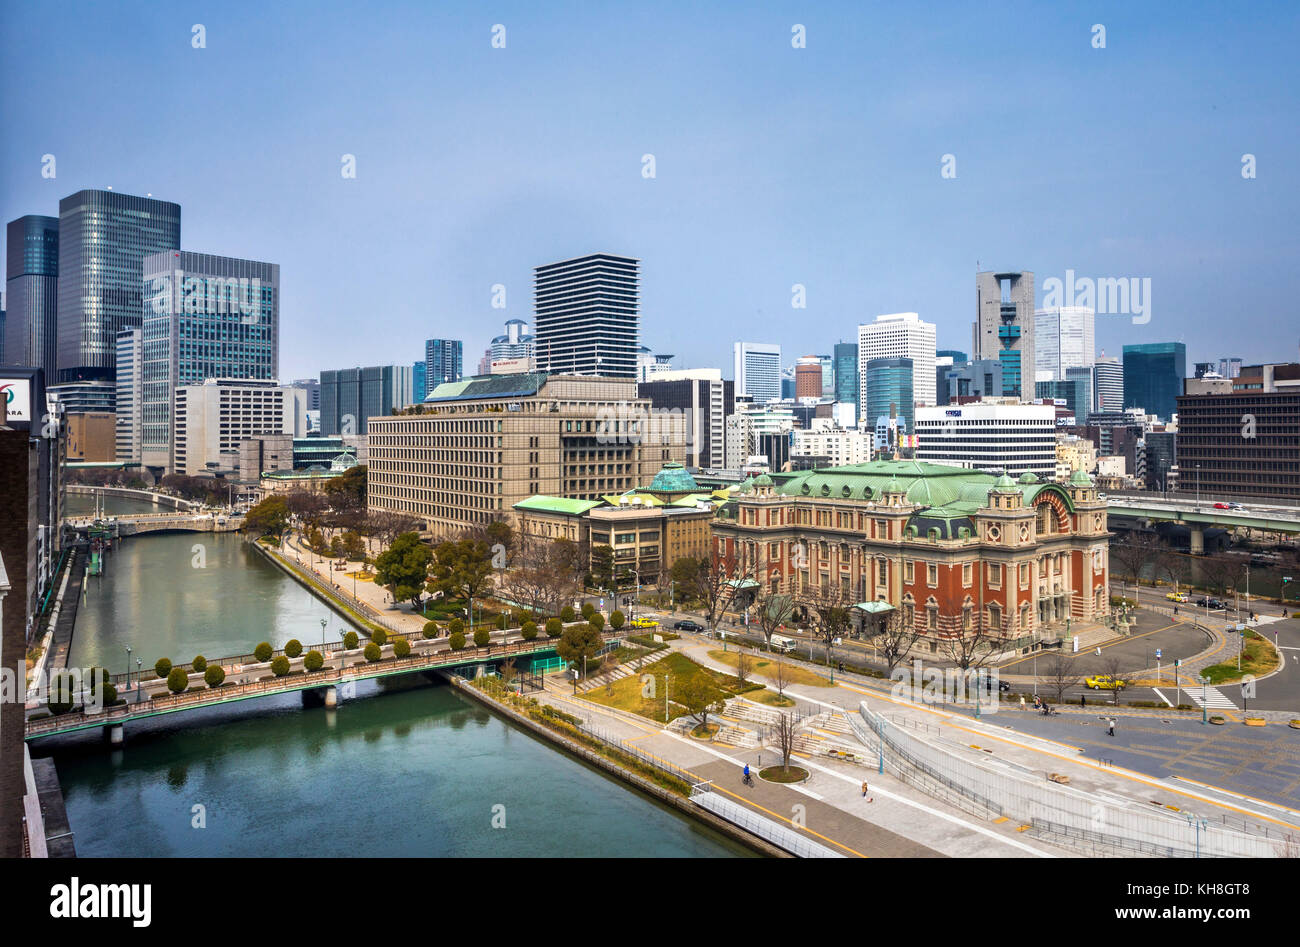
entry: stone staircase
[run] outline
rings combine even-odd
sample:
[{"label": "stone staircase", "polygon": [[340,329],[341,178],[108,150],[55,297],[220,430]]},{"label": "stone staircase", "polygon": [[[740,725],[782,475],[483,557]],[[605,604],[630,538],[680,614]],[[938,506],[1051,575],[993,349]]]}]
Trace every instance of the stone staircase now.
[{"label": "stone staircase", "polygon": [[658,652],[650,652],[622,664],[607,672],[589,677],[586,681],[579,684],[579,693],[585,693],[636,673],[641,668],[658,660],[662,655]]}]

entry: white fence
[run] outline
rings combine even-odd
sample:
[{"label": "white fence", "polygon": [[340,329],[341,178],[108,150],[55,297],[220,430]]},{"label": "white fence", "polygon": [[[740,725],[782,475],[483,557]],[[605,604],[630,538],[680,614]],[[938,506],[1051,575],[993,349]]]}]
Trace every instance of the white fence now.
[{"label": "white fence", "polygon": [[697,786],[691,797],[692,801],[721,818],[741,827],[776,846],[798,857],[807,858],[841,858],[846,856],[818,843],[812,841],[805,836],[772,820],[759,815],[739,804],[705,788],[705,785]]},{"label": "white fence", "polygon": [[870,710],[864,702],[858,708],[868,730],[884,745],[886,766],[898,777],[969,811],[1015,818],[1046,834],[1090,848],[1166,857],[1278,857],[1300,844],[1300,830],[1288,836],[1284,828],[1260,826],[1265,835],[1247,834],[1227,827],[1218,820],[1160,808],[1143,808],[1141,801],[1126,802],[1084,792],[1046,780],[1045,775],[1028,773],[990,761],[962,757],[942,746],[937,732],[907,729]]}]

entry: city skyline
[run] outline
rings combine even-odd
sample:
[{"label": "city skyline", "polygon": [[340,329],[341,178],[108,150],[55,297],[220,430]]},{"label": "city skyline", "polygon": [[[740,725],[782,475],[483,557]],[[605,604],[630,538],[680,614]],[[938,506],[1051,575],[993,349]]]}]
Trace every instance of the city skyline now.
[{"label": "city skyline", "polygon": [[[940,346],[966,348],[972,316],[971,277],[980,268],[1034,271],[1041,306],[1047,279],[1151,279],[1149,322],[1097,311],[1097,348],[1113,354],[1126,344],[1182,340],[1194,361],[1218,359],[1224,312],[1240,327],[1233,349],[1250,363],[1277,357],[1264,337],[1274,317],[1292,311],[1300,280],[1286,265],[1297,198],[1287,187],[1297,133],[1270,119],[1286,84],[1262,83],[1245,106],[1231,101],[1218,82],[1224,75],[1279,75],[1288,69],[1281,30],[1262,38],[1246,24],[1177,23],[1104,5],[1093,16],[1109,25],[1106,49],[1092,48],[1089,21],[1047,10],[1023,25],[1024,58],[991,76],[960,40],[979,14],[957,10],[923,32],[887,11],[867,25],[834,19],[835,8],[806,15],[807,47],[791,48],[789,16],[771,6],[730,14],[594,12],[556,22],[524,8],[434,17],[413,6],[379,21],[371,44],[314,34],[311,51],[296,53],[285,37],[308,19],[294,6],[266,15],[264,31],[229,49],[237,10],[206,23],[206,49],[190,46],[190,24],[145,18],[128,34],[123,19],[89,8],[5,12],[6,36],[67,25],[68,42],[41,54],[53,101],[86,99],[60,115],[6,92],[17,133],[0,146],[3,219],[57,212],[58,201],[82,188],[103,188],[175,202],[186,210],[184,248],[278,262],[284,268],[284,377],[316,375],[324,365],[385,363],[431,336],[458,338],[480,353],[508,318],[533,322],[530,270],[543,262],[603,251],[642,259],[641,342],[677,354],[676,367],[724,366],[732,341],[762,337],[796,351],[824,351],[881,312],[914,311],[937,325]],[[152,54],[126,58],[121,81],[143,86],[167,71],[181,97],[201,86],[207,101],[228,102],[232,115],[272,94],[259,135],[274,160],[252,164],[208,147],[188,123],[164,124],[144,139],[109,131],[144,119],[139,107],[95,91],[99,35]],[[539,108],[540,97],[576,97],[575,114],[633,93],[637,107],[592,129]],[[345,55],[356,64],[345,81],[329,73],[322,93],[284,87],[283,74],[311,75]],[[453,146],[427,127],[428,114],[396,105],[408,89],[463,133]],[[0,68],[6,90],[18,89],[37,52],[14,43]],[[965,115],[977,98],[1024,110],[1014,127]],[[1136,81],[1158,81],[1172,97],[1158,116],[1125,89]],[[384,313],[385,332],[359,334],[340,345],[361,310]],[[281,68],[255,79],[229,77],[271,51]],[[369,266],[411,276],[379,283],[337,277]],[[659,79],[657,58],[667,46],[682,54],[686,68]],[[495,21],[508,29],[505,49],[490,45]],[[881,94],[868,101],[853,79],[871,79]],[[1258,178],[1241,177],[1244,154],[1258,159]],[[704,54],[721,35],[727,42],[722,62]],[[882,141],[863,130],[886,121],[892,132]],[[434,36],[440,56],[431,67],[422,49]],[[1078,136],[1079,115],[1106,116]],[[955,157],[956,178],[941,177],[943,156]],[[57,177],[41,177],[46,153],[57,161]],[[1069,150],[1051,146],[1065,132],[1080,137]],[[355,157],[355,179],[339,172],[345,154]],[[803,286],[807,309],[792,308],[795,285]],[[1231,264],[1240,278],[1224,282],[1214,274]],[[506,288],[505,308],[493,308],[495,286]],[[1105,161],[1122,145],[1129,160]],[[589,70],[606,78],[589,89]]]}]

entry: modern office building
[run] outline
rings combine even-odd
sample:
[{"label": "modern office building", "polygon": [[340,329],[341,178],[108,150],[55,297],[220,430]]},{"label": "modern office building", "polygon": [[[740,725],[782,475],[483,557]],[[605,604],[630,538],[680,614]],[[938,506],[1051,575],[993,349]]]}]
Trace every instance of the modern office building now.
[{"label": "modern office building", "polygon": [[144,310],[141,328],[142,390],[140,403],[141,461],[147,467],[167,471],[175,453],[171,412],[177,388],[200,384],[209,379],[272,380],[278,376],[279,334],[279,264],[171,249],[146,256],[142,263]]},{"label": "modern office building", "polygon": [[459,381],[463,377],[462,366],[463,343],[459,340],[441,339],[428,339],[425,346],[425,384],[426,392],[440,384]]},{"label": "modern office building", "polygon": [[478,377],[436,387],[423,403],[395,416],[371,417],[368,429],[368,504],[371,509],[404,513],[418,518],[426,529],[440,536],[452,535],[465,527],[514,518],[514,504],[536,494],[592,501],[649,482],[666,461],[683,462],[682,432],[663,426],[648,434],[634,425],[649,413],[649,400],[637,397],[635,380],[527,373]]},{"label": "modern office building", "polygon": [[1103,355],[1098,358],[1093,370],[1093,408],[1100,413],[1110,413],[1121,412],[1125,406],[1124,383],[1124,369],[1116,357],[1107,357]]},{"label": "modern office building", "polygon": [[818,458],[818,466],[842,466],[869,462],[872,458],[875,441],[873,433],[868,430],[848,430],[821,423],[808,430],[794,430],[791,435],[790,458],[792,462],[797,458]]},{"label": "modern office building", "polygon": [[859,402],[861,386],[859,377],[858,358],[858,347],[856,343],[839,342],[835,344],[833,351],[834,381],[834,399],[837,403],[854,405],[854,424],[857,420],[857,406]]},{"label": "modern office building", "polygon": [[216,471],[232,473],[239,471],[241,443],[246,439],[267,434],[287,434],[300,439],[306,435],[305,392],[298,388],[280,385],[276,380],[227,379],[207,379],[201,384],[177,386],[173,408],[175,454],[167,469],[177,474],[193,476]]},{"label": "modern office building", "polygon": [[641,382],[651,381],[672,369],[671,362],[675,356],[671,354],[654,353],[648,346],[638,346],[636,373],[636,381]]},{"label": "modern office building", "polygon": [[975,359],[990,360],[995,359],[1002,362],[1003,395],[1016,397],[1028,402],[1033,396],[1036,366],[1034,273],[1025,271],[1005,273],[983,272],[977,274],[977,316],[974,328],[973,346]]},{"label": "modern office building", "polygon": [[916,459],[925,462],[967,467],[987,471],[1004,471],[1014,477],[1028,472],[1049,481],[1056,473],[1056,414],[1054,406],[1049,404],[1021,404],[1011,397],[1003,399],[943,407],[918,408],[915,429],[918,439]]},{"label": "modern office building", "polygon": [[808,398],[820,400],[823,392],[822,367],[819,359],[815,356],[808,355],[799,358],[795,367],[795,393],[796,399],[803,399]]},{"label": "modern office building", "polygon": [[322,371],[320,378],[321,400],[320,432],[324,435],[365,435],[368,431],[367,418],[392,414],[396,410],[415,403],[412,370],[411,365],[389,365],[361,368]]},{"label": "modern office building", "polygon": [[1069,413],[1076,419],[1075,423],[1082,422],[1090,412],[1088,398],[1090,386],[1088,380],[1077,375],[1067,380],[1037,381],[1035,387],[1035,398],[1052,401],[1059,399],[1064,400]]},{"label": "modern office building", "polygon": [[1056,307],[1036,310],[1033,342],[1036,374],[1049,373],[1052,380],[1064,380],[1067,369],[1090,368],[1095,362],[1095,314],[1093,309],[1085,307]]},{"label": "modern office building", "polygon": [[80,381],[46,386],[45,391],[47,401],[58,401],[67,413],[106,412],[116,412],[116,382],[105,381]]},{"label": "modern office building", "polygon": [[1218,373],[1225,378],[1237,378],[1242,369],[1242,359],[1239,357],[1228,357],[1219,359],[1219,366]]},{"label": "modern office building", "polygon": [[57,329],[59,222],[55,217],[28,215],[9,222],[6,229],[6,299],[2,358],[0,364],[43,368],[46,380],[55,380],[57,365]]},{"label": "modern office building", "polygon": [[916,400],[914,388],[916,376],[913,359],[905,357],[881,357],[868,360],[863,367],[866,380],[863,401],[866,418],[895,417],[903,419],[905,431],[913,432],[916,413]]},{"label": "modern office building", "polygon": [[1177,467],[1176,432],[1170,431],[1151,431],[1144,435],[1145,451],[1145,489],[1164,491],[1170,488],[1171,473]]},{"label": "modern office building", "polygon": [[793,402],[742,402],[738,396],[734,413],[725,420],[726,438],[725,465],[726,469],[742,469],[752,456],[769,453],[762,448],[763,440],[771,435],[779,435],[788,441],[790,432],[797,427]]},{"label": "modern office building", "polygon": [[969,360],[968,354],[958,350],[936,350],[936,358],[945,357],[951,359],[951,366],[956,367],[966,364]]},{"label": "modern office building", "polygon": [[1003,389],[1002,380],[1003,363],[996,360],[978,360],[964,362],[951,368],[946,371],[938,395],[942,396],[939,400],[940,405],[947,404],[958,399],[1000,397]]},{"label": "modern office building", "polygon": [[653,380],[637,384],[637,398],[648,400],[653,411],[679,412],[685,419],[685,444],[684,463],[691,468],[721,469],[725,466],[725,421],[735,411],[734,381],[721,379],[721,369],[695,369],[663,372]]},{"label": "modern office building", "polygon": [[1061,485],[1026,474],[1021,479],[910,461],[877,461],[865,464],[757,477],[736,488],[713,521],[714,558],[753,576],[763,593],[793,595],[796,601],[824,596],[852,610],[855,626],[871,611],[899,612],[906,628],[919,633],[918,651],[937,653],[942,639],[992,635],[1004,642],[996,651],[1032,646],[1036,640],[1064,638],[1072,622],[1097,622],[1109,611],[1106,504],[1087,475],[1080,472]]},{"label": "modern office building", "polygon": [[821,396],[825,398],[834,399],[835,394],[834,377],[834,361],[832,356],[827,355],[818,356],[822,369],[822,389]]},{"label": "modern office building", "polygon": [[427,381],[427,363],[423,361],[412,363],[412,395],[414,404],[424,400],[428,392]]},{"label": "modern office building", "polygon": [[916,312],[881,315],[874,322],[858,326],[858,352],[860,385],[859,404],[864,418],[868,423],[877,416],[871,409],[868,397],[868,388],[871,383],[867,367],[871,360],[883,358],[908,358],[913,364],[912,393],[915,404],[933,405],[937,398],[935,372],[936,350],[935,325],[920,319]]},{"label": "modern office building", "polygon": [[[782,377],[780,345],[751,342],[735,342],[733,346],[733,373],[736,396],[748,395],[757,404],[786,397],[782,389]],[[795,396],[792,379],[791,397]]]},{"label": "modern office building", "polygon": [[320,387],[319,379],[313,378],[295,380],[290,383],[292,387],[300,388],[306,392],[306,407],[308,411],[319,411],[321,402]]},{"label": "modern office building", "polygon": [[488,350],[489,362],[494,360],[535,359],[535,338],[525,321],[518,319],[510,319],[504,325],[505,333],[492,339]]},{"label": "modern office building", "polygon": [[535,354],[538,369],[553,374],[597,375],[635,379],[639,336],[639,260],[603,253],[596,253],[534,268]]},{"label": "modern office building", "polygon": [[82,190],[60,201],[57,324],[57,367],[59,380],[112,379],[116,363],[116,335],[124,329],[141,326],[145,294],[141,279],[145,257],[164,251],[180,249],[181,207],[174,203],[109,191]]},{"label": "modern office building", "polygon": [[1203,498],[1242,497],[1260,498],[1300,506],[1300,363],[1243,366],[1233,381],[1233,391],[1181,396],[1177,399],[1178,425],[1175,448],[1181,491],[1198,489]]},{"label": "modern office building", "polygon": [[1123,408],[1140,407],[1166,421],[1171,420],[1177,409],[1177,399],[1183,392],[1183,382],[1186,377],[1185,344],[1180,342],[1125,345],[1123,349]]},{"label": "modern office building", "polygon": [[117,352],[115,370],[115,449],[117,461],[133,465],[142,463],[143,435],[142,428],[143,376],[142,365],[143,359],[142,328],[123,329],[117,336]]}]

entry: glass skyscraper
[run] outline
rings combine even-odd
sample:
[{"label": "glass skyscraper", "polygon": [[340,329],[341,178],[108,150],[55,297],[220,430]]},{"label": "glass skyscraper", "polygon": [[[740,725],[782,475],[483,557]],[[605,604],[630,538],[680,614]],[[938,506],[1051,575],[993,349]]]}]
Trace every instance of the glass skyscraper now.
[{"label": "glass skyscraper", "polygon": [[146,466],[170,468],[173,454],[172,405],[177,387],[201,384],[209,379],[272,380],[278,377],[279,265],[196,252],[171,250],[149,255],[142,260],[142,306],[140,422],[142,461]]},{"label": "glass skyscraper", "polygon": [[166,250],[177,250],[180,246],[181,209],[178,204],[108,191],[83,190],[59,201],[57,364],[59,380],[112,379],[115,373],[117,332],[141,326],[143,309],[142,272],[144,257]]},{"label": "glass skyscraper", "polygon": [[428,393],[427,382],[427,362],[419,361],[412,364],[412,377],[413,399],[415,403],[423,402]]},{"label": "glass skyscraper", "polygon": [[394,410],[413,403],[413,374],[411,365],[388,365],[362,368],[322,371],[320,378],[320,432],[325,435],[365,435],[368,430],[368,417],[391,415]]},{"label": "glass skyscraper", "polygon": [[426,341],[424,378],[427,392],[432,390],[440,384],[459,381],[462,377],[462,354],[463,344],[460,340],[440,339],[431,339]]},{"label": "glass skyscraper", "polygon": [[892,404],[897,417],[905,420],[905,429],[909,434],[914,430],[915,404],[913,383],[914,371],[914,360],[906,357],[883,357],[868,360],[865,366],[866,380],[865,387],[866,407],[865,416],[868,427],[873,427],[881,417],[889,417]]},{"label": "glass skyscraper", "polygon": [[598,253],[537,267],[534,271],[535,351],[538,371],[560,374],[580,374],[635,378],[639,343],[639,260],[602,253]]},{"label": "glass skyscraper", "polygon": [[1123,408],[1140,407],[1148,414],[1153,414],[1168,422],[1177,410],[1177,399],[1182,393],[1182,383],[1186,376],[1185,345],[1179,342],[1127,345],[1123,347]]},{"label": "glass skyscraper", "polygon": [[858,371],[858,344],[841,342],[835,344],[833,350],[834,380],[834,400],[839,403],[850,403],[855,406],[854,417],[858,416],[857,407],[860,395]]},{"label": "glass skyscraper", "polygon": [[6,314],[3,343],[4,364],[43,368],[47,386],[55,381],[56,362],[59,243],[59,220],[49,216],[27,215],[7,224]]}]

